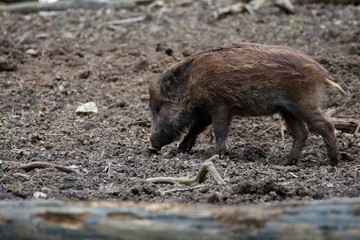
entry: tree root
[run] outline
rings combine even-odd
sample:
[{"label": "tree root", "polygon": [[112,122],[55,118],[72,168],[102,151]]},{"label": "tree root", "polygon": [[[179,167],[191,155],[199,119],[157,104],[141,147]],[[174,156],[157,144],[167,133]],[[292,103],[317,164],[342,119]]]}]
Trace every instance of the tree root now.
[{"label": "tree root", "polygon": [[195,176],[181,177],[160,177],[148,178],[144,181],[155,183],[164,183],[176,185],[185,185],[192,186],[196,184],[199,184],[205,181],[206,174],[209,173],[213,177],[217,184],[222,185],[226,184],[225,183],[225,182],[217,171],[213,162],[213,160],[217,159],[220,157],[217,155],[215,155],[205,161],[200,167],[199,171],[198,172]]},{"label": "tree root", "polygon": [[22,164],[21,164],[15,167],[15,168],[20,169],[22,169],[28,172],[37,168],[55,168],[60,171],[68,173],[77,173],[77,171],[75,169],[65,166],[52,163],[44,162],[30,162],[32,163]]}]

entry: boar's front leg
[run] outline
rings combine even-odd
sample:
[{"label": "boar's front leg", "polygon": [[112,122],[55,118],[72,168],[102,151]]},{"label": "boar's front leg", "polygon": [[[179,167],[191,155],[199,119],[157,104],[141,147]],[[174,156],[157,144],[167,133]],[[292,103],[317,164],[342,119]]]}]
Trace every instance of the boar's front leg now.
[{"label": "boar's front leg", "polygon": [[191,126],[189,130],[189,131],[180,144],[177,151],[182,152],[190,151],[195,143],[198,135],[205,130],[206,127],[211,124],[211,118],[209,117],[201,116],[201,118],[196,118],[194,122]]},{"label": "boar's front leg", "polygon": [[215,149],[215,154],[219,154],[221,158],[225,154],[227,150],[226,143],[226,139],[228,135],[230,124],[232,119],[232,115],[230,110],[228,106],[222,105],[223,106],[219,106],[213,111],[212,115],[213,131],[215,138],[216,142]]}]

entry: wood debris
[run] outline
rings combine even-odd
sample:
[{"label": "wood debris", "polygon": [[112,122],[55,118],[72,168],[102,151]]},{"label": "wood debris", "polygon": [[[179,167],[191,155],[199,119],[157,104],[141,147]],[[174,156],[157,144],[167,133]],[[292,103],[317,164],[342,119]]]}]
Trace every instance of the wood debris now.
[{"label": "wood debris", "polygon": [[253,0],[247,4],[242,2],[227,6],[220,8],[213,12],[213,13],[209,20],[216,20],[224,17],[227,15],[235,14],[239,13],[246,12],[250,13],[251,15],[255,15],[256,11],[257,11],[261,8],[272,6],[274,6],[278,7],[283,11],[286,13],[291,14],[295,13],[295,8],[291,2],[290,0]]}]

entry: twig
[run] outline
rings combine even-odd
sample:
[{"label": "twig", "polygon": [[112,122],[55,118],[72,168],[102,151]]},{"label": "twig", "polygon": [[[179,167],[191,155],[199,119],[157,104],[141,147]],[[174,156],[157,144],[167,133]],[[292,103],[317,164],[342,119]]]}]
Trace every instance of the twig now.
[{"label": "twig", "polygon": [[287,128],[283,118],[281,115],[279,119],[280,130],[282,142],[286,141],[285,140],[285,132]]},{"label": "twig", "polygon": [[14,176],[17,177],[23,178],[25,180],[29,180],[30,178],[30,176],[26,174],[20,173],[14,173]]},{"label": "twig", "polygon": [[[121,26],[108,25],[107,28],[114,31],[124,31],[125,28]],[[112,104],[106,108],[110,108],[114,106],[115,105],[117,104],[115,103],[113,104]]]},{"label": "twig", "polygon": [[150,125],[148,121],[144,120],[139,120],[141,121],[136,121],[128,124],[128,127],[136,126],[149,127]]},{"label": "twig", "polygon": [[288,173],[295,178],[298,178],[298,176],[291,172]]},{"label": "twig", "polygon": [[261,136],[267,132],[275,126],[271,126],[269,127],[260,133],[256,135]]},{"label": "twig", "polygon": [[354,133],[354,135],[357,135],[360,131],[360,123],[359,123]]},{"label": "twig", "polygon": [[257,173],[259,174],[268,175],[272,175],[272,173],[266,172],[259,170],[258,171],[255,167],[253,170]]},{"label": "twig", "polygon": [[37,168],[55,168],[60,171],[68,173],[77,173],[77,171],[76,170],[69,167],[52,163],[44,162],[32,162],[30,163],[24,164],[20,164],[20,165],[15,167],[15,168],[20,169],[22,169],[28,172]]},{"label": "twig", "polygon": [[131,18],[116,20],[110,21],[105,23],[105,25],[117,25],[130,24],[142,21],[144,21],[147,17],[146,15],[142,15],[140,16]]},{"label": "twig", "polygon": [[289,171],[293,172],[297,172],[301,170],[296,166],[286,166],[274,165],[270,167],[273,169],[278,171],[282,171],[291,172]]},{"label": "twig", "polygon": [[192,185],[197,183],[201,183],[205,181],[205,177],[207,173],[211,173],[210,174],[220,186],[225,184],[225,182],[220,175],[216,169],[214,165],[213,160],[219,158],[219,155],[215,155],[205,161],[200,167],[199,171],[198,172],[195,176],[181,177],[159,177],[149,178],[144,181],[156,183],[164,183],[178,185]]},{"label": "twig", "polygon": [[77,128],[75,124],[76,120],[72,122],[72,126],[74,127],[77,132],[81,133],[81,131]]}]

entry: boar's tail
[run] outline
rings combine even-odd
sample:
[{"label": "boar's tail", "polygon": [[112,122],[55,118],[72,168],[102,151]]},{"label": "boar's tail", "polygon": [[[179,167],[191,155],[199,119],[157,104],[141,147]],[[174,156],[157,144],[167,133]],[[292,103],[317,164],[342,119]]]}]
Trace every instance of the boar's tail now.
[{"label": "boar's tail", "polygon": [[341,86],[331,80],[332,79],[326,78],[325,80],[325,84],[329,86],[331,88],[333,88],[337,90],[343,95],[347,95],[347,94],[341,87]]}]

